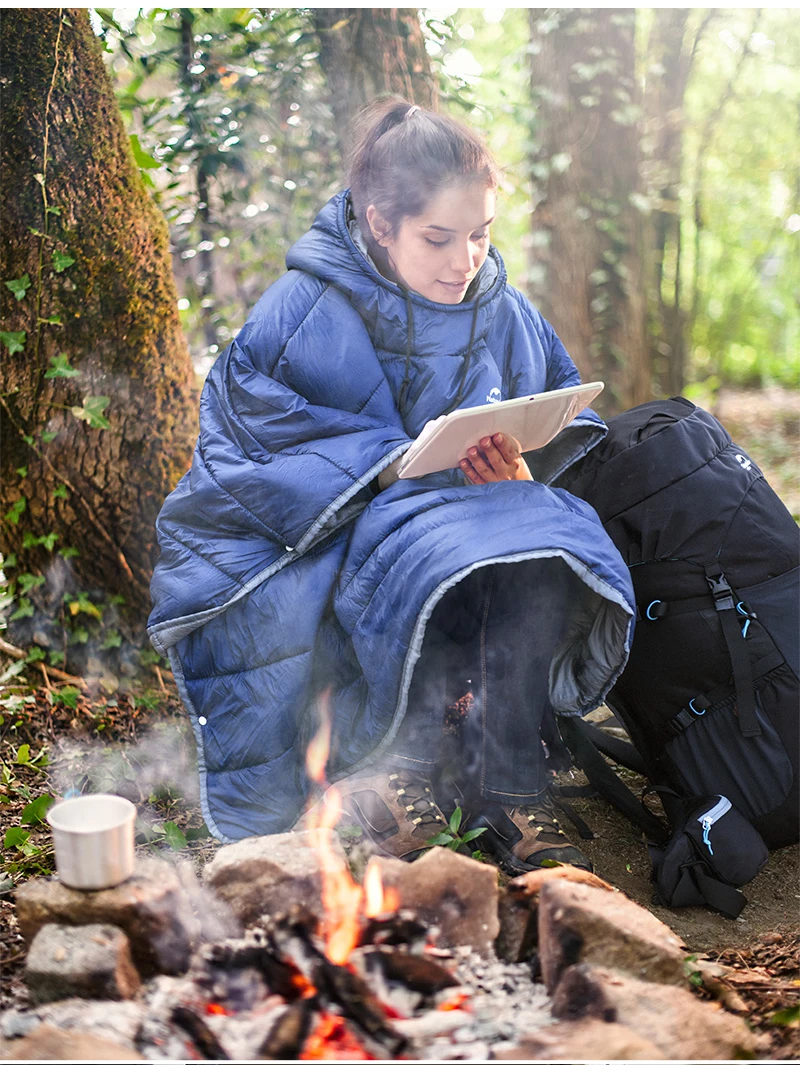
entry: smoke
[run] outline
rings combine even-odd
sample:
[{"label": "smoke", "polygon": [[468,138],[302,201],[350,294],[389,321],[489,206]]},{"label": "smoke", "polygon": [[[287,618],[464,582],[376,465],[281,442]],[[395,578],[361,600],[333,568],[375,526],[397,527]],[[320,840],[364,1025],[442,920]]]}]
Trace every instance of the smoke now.
[{"label": "smoke", "polygon": [[[100,745],[96,737],[80,740],[65,738],[58,740],[51,758],[49,773],[57,795],[64,795],[67,791],[112,793],[123,796],[139,806],[160,798],[181,799],[190,804],[199,804],[199,786],[196,765],[195,745],[187,722],[174,720],[155,723],[137,743]],[[140,808],[138,816],[147,821],[147,813]]]}]

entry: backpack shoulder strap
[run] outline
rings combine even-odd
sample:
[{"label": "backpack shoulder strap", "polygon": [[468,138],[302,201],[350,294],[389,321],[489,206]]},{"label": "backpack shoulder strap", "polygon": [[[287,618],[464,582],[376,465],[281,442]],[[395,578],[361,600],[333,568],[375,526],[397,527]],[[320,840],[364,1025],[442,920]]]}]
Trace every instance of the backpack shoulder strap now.
[{"label": "backpack shoulder strap", "polygon": [[606,799],[646,833],[649,838],[657,842],[666,842],[670,834],[660,820],[643,806],[634,794],[619,778],[605,761],[592,738],[589,725],[579,718],[562,716],[559,720],[559,728],[566,743],[575,756],[578,763],[592,784]]}]

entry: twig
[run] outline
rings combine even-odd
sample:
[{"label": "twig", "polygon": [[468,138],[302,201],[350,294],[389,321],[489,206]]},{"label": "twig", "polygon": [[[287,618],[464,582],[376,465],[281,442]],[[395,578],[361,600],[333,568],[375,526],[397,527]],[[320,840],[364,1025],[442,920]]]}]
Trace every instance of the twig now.
[{"label": "twig", "polygon": [[45,686],[48,691],[52,691],[52,685],[51,685],[46,666],[44,662],[39,662],[40,667],[43,675]]},{"label": "twig", "polygon": [[166,694],[168,694],[168,688],[167,690],[160,668],[156,663],[155,668],[161,690]]},{"label": "twig", "polygon": [[[70,674],[58,669],[53,666],[49,667],[50,674],[60,680],[80,686],[82,688],[88,688],[87,682],[82,678]],[[15,646],[0,637],[0,652],[19,660],[27,658],[27,652],[22,649]],[[39,663],[44,671],[44,663]]]}]

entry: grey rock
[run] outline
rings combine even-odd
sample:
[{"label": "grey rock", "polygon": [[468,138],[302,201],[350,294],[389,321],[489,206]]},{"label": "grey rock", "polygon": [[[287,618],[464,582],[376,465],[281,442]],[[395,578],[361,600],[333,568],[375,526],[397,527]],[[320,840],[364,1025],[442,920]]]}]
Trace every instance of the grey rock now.
[{"label": "grey rock", "polygon": [[671,929],[648,911],[619,892],[609,892],[599,888],[563,880],[551,880],[543,885],[539,894],[538,937],[542,976],[547,989],[552,993],[565,969],[579,962],[594,963],[620,970],[642,979],[679,985],[685,983],[683,942]]},{"label": "grey rock", "polygon": [[[269,836],[251,837],[220,848],[204,870],[204,883],[225,901],[238,919],[246,926],[266,914],[275,917],[287,913],[295,904],[304,907],[317,916],[322,917],[320,857],[313,844],[314,832],[302,831]],[[346,867],[345,854],[335,833],[326,829],[325,836],[330,846]]]},{"label": "grey rock", "polygon": [[23,1038],[7,1042],[0,1046],[0,1061],[47,1061],[68,1060],[91,1061],[113,1061],[143,1060],[139,1053],[116,1042],[78,1031],[65,1031],[43,1023],[33,1032]]},{"label": "grey rock", "polygon": [[594,1018],[623,1025],[654,1044],[668,1059],[687,1060],[733,1060],[756,1056],[760,1042],[742,1020],[722,1010],[719,1004],[704,1002],[684,988],[641,981],[614,970],[583,964],[568,968],[563,974],[553,997],[553,1015],[563,1019]]},{"label": "grey rock", "polygon": [[32,878],[16,890],[16,906],[20,931],[27,942],[31,943],[41,927],[48,923],[81,926],[89,924],[110,924],[122,929],[130,941],[133,960],[144,977],[159,973],[180,973],[185,971],[198,934],[198,922],[173,866],[159,859],[140,859],[131,878],[116,887],[97,891],[80,891],[67,887],[55,878]]},{"label": "grey rock", "polygon": [[515,1047],[495,1050],[494,1057],[499,1060],[539,1060],[552,1061],[561,1060],[576,1061],[597,1058],[600,1053],[603,1059],[608,1061],[647,1060],[665,1060],[667,1055],[661,1052],[655,1044],[622,1024],[605,1022],[598,1019],[589,1018],[576,1021],[564,1021],[546,1027],[523,1037]]},{"label": "grey rock", "polygon": [[80,927],[46,924],[36,934],[27,957],[25,976],[34,1003],[42,1003],[73,997],[119,1000],[132,998],[140,987],[140,979],[131,957],[129,939],[118,927],[102,924],[91,924]]},{"label": "grey rock", "polygon": [[398,893],[401,906],[415,911],[423,921],[437,926],[440,931],[438,946],[454,947],[469,945],[484,957],[494,957],[494,942],[499,932],[497,871],[494,866],[486,865],[442,847],[435,847],[411,864],[394,858],[374,857],[371,862],[379,865],[384,886],[394,888]]}]

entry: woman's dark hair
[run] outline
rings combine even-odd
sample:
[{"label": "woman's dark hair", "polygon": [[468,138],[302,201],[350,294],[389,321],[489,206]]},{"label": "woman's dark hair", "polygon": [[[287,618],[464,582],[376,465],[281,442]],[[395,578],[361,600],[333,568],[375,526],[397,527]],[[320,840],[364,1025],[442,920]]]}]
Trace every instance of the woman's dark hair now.
[{"label": "woman's dark hair", "polygon": [[432,198],[442,189],[459,181],[483,181],[487,187],[496,188],[498,178],[497,166],[481,139],[465,126],[450,117],[420,108],[397,96],[382,99],[368,106],[356,117],[353,144],[348,161],[348,177],[355,214],[363,234],[369,241],[371,234],[366,218],[367,207],[373,203],[394,232],[404,218],[420,215]]}]

